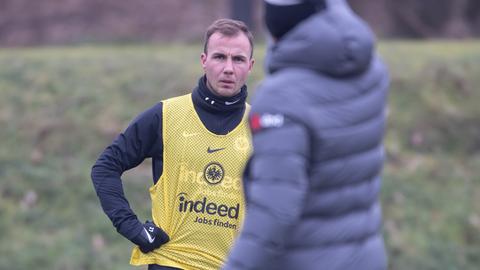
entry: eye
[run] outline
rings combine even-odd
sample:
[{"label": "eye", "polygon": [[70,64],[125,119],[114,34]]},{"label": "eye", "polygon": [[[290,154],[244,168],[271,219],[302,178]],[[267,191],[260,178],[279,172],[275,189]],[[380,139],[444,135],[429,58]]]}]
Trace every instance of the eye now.
[{"label": "eye", "polygon": [[226,58],[225,55],[217,54],[216,55],[215,54],[213,58],[215,59],[222,60],[224,60]]},{"label": "eye", "polygon": [[247,60],[243,57],[242,57],[238,56],[240,57],[235,57],[234,56],[233,61],[240,63],[242,63],[246,61]]}]

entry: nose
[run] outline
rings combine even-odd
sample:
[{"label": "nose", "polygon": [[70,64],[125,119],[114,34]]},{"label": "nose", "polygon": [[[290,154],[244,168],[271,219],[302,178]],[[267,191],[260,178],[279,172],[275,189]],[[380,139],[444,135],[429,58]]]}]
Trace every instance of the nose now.
[{"label": "nose", "polygon": [[224,73],[229,74],[233,74],[233,62],[231,58],[230,59],[229,57],[225,63],[224,69]]}]

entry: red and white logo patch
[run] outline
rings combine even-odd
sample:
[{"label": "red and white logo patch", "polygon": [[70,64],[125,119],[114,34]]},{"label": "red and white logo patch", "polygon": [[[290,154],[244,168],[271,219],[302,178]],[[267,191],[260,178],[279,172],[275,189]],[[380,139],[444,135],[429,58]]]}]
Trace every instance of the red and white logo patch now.
[{"label": "red and white logo patch", "polygon": [[275,114],[265,113],[263,114],[253,113],[250,118],[250,125],[251,129],[253,132],[257,132],[263,129],[268,128],[277,128],[283,126],[284,122],[284,116],[281,114]]}]

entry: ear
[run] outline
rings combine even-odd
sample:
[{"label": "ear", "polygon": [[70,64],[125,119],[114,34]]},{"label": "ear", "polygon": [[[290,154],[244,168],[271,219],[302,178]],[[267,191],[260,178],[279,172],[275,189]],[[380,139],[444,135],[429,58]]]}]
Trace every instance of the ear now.
[{"label": "ear", "polygon": [[205,64],[207,60],[207,55],[204,53],[202,53],[201,56],[201,64],[204,69],[206,66]]},{"label": "ear", "polygon": [[255,62],[255,59],[252,57],[249,62],[250,62],[249,65],[249,71],[250,73],[252,69]]}]

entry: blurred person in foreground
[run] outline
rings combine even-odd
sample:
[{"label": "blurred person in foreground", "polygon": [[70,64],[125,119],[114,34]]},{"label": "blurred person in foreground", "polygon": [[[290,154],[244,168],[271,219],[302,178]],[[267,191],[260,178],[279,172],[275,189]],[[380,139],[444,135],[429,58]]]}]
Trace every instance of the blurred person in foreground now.
[{"label": "blurred person in foreground", "polygon": [[[249,107],[246,103],[247,93],[246,81],[254,63],[252,34],[243,22],[227,19],[221,19],[214,22],[206,31],[204,49],[201,55],[201,64],[205,73],[200,79],[191,94],[163,100],[139,115],[101,154],[92,169],[92,180],[103,209],[119,233],[135,244],[130,263],[134,265],[150,264],[148,269],[219,269],[238,233],[244,214],[244,202],[241,175],[251,150],[250,135],[247,118]],[[152,158],[153,184],[150,188],[153,222],[142,223],[131,209],[123,191],[121,176],[123,172],[139,165],[147,158]]]},{"label": "blurred person in foreground", "polygon": [[383,143],[386,115],[386,102],[389,79],[386,69],[374,51],[374,37],[368,26],[352,12],[344,0],[319,1],[281,0],[267,0],[265,8],[265,23],[274,40],[267,59],[268,75],[256,91],[249,118],[254,150],[246,168],[244,179],[247,212],[242,229],[223,268],[227,270],[256,269],[277,269],[380,270],[387,269],[387,261],[381,229],[381,212],[379,196],[384,155]]}]

